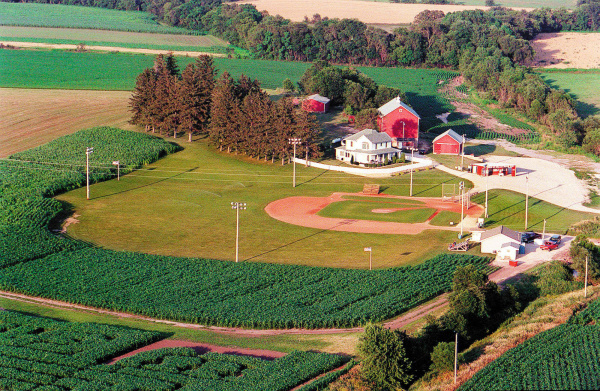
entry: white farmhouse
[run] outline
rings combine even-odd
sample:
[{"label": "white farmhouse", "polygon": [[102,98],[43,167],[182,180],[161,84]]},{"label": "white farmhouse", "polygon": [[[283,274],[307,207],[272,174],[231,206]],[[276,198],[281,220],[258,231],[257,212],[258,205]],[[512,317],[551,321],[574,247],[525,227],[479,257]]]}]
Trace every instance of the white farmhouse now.
[{"label": "white farmhouse", "polygon": [[392,147],[392,139],[388,134],[371,129],[366,129],[347,137],[342,140],[341,146],[336,148],[336,159],[347,162],[352,162],[360,164],[379,163],[384,163],[386,158],[390,160],[394,157],[398,157],[402,151]]}]

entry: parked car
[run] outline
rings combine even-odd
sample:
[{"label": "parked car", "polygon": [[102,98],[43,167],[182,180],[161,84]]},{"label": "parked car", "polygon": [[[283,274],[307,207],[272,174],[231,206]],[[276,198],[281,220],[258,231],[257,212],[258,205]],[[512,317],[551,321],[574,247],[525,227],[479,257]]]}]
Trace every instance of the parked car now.
[{"label": "parked car", "polygon": [[547,240],[558,245],[561,241],[561,235],[553,235]]},{"label": "parked car", "polygon": [[524,243],[530,243],[534,241],[534,239],[542,237],[541,236],[541,235],[532,231],[527,231],[529,232],[525,232],[521,233],[521,242]]},{"label": "parked car", "polygon": [[559,244],[553,242],[547,241],[539,247],[542,250],[546,250],[550,251],[558,248]]}]

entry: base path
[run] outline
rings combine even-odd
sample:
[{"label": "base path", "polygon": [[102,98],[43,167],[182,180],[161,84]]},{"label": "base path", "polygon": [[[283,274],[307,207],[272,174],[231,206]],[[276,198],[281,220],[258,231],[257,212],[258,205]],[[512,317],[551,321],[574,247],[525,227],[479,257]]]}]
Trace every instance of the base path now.
[{"label": "base path", "polygon": [[[461,207],[459,203],[443,201],[439,198],[417,197],[407,197],[387,195],[371,195],[367,196],[360,193],[334,193],[328,197],[291,197],[273,201],[265,207],[265,211],[273,218],[290,224],[312,228],[347,232],[385,234],[418,234],[428,229],[441,230],[460,231],[460,224],[453,226],[433,226],[429,221],[421,223],[402,223],[323,217],[316,214],[331,203],[345,201],[344,196],[364,196],[365,200],[373,201],[373,199],[390,200],[406,199],[419,201],[423,203],[422,207],[461,213]],[[475,228],[472,223],[475,219],[466,219],[470,217],[476,217],[483,214],[483,207],[472,203],[470,208],[465,211],[465,220],[463,229],[467,230]],[[471,223],[467,227],[467,221]]]}]

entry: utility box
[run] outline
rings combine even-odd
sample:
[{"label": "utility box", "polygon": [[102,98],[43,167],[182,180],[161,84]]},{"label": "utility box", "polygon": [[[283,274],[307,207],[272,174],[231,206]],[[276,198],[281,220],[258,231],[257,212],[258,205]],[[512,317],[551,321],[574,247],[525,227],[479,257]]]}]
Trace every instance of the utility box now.
[{"label": "utility box", "polygon": [[509,266],[514,267],[518,266],[518,261],[514,260],[510,260],[509,262]]}]

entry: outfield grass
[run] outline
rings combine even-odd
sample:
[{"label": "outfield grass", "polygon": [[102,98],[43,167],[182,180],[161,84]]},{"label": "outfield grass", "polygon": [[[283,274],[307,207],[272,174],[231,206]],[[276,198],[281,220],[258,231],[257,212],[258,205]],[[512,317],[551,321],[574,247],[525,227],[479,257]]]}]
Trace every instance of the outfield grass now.
[{"label": "outfield grass", "polygon": [[194,31],[162,25],[156,22],[149,13],[138,11],[121,11],[95,7],[29,3],[9,3],[1,2],[0,7],[0,24],[11,26],[78,28],[157,33],[184,34],[198,34]]},{"label": "outfield grass", "polygon": [[455,225],[459,223],[461,219],[461,215],[459,213],[447,211],[440,211],[430,222],[431,225],[440,226],[449,226],[452,221]]},{"label": "outfield grass", "polygon": [[324,217],[336,218],[355,219],[378,221],[406,223],[421,223],[426,221],[435,211],[435,209],[429,208],[424,208],[401,210],[388,213],[374,213],[373,209],[413,208],[414,204],[406,204],[399,202],[394,203],[390,202],[382,203],[367,201],[369,200],[353,201],[348,201],[334,202],[327,206],[317,214]]},{"label": "outfield grass", "polygon": [[[324,171],[297,165],[297,188],[291,186],[292,165],[271,164],[217,152],[202,141],[191,144],[183,143],[185,150],[164,158],[145,169],[115,180],[91,186],[92,201],[85,201],[85,187],[62,195],[58,199],[72,206],[80,223],[69,226],[68,231],[71,236],[96,243],[107,248],[159,254],[233,260],[235,255],[235,234],[236,216],[230,205],[231,201],[248,202],[248,209],[240,212],[240,260],[337,267],[368,268],[368,259],[362,251],[364,247],[373,246],[378,256],[373,257],[373,267],[380,268],[418,263],[440,252],[455,236],[454,232],[432,231],[410,236],[410,240],[401,240],[391,240],[389,235],[365,234],[320,230],[290,225],[271,218],[263,211],[268,202],[295,195],[310,196],[328,196],[334,192],[361,192],[365,183],[379,183],[386,194],[408,195],[410,179],[408,175],[377,180]],[[414,196],[441,196],[441,183],[458,183],[459,179],[436,170],[414,173]]]},{"label": "outfield grass", "polygon": [[[546,219],[546,232],[558,233],[564,234],[573,223],[583,220],[593,218],[595,214],[569,210],[529,196],[528,226],[524,227],[525,215],[525,195],[507,190],[490,190],[488,194],[488,205],[489,217],[486,221],[486,227],[500,225],[504,225],[512,229],[521,231],[528,230],[542,231],[544,223],[544,219]],[[473,201],[481,205],[485,205],[485,191],[472,198]]]},{"label": "outfield grass", "polygon": [[541,77],[552,87],[561,89],[572,95],[576,100],[576,108],[580,116],[584,118],[590,116],[600,114],[600,97],[597,90],[600,83],[600,70],[569,70],[567,71],[554,71],[548,72],[546,71],[540,72]]}]

